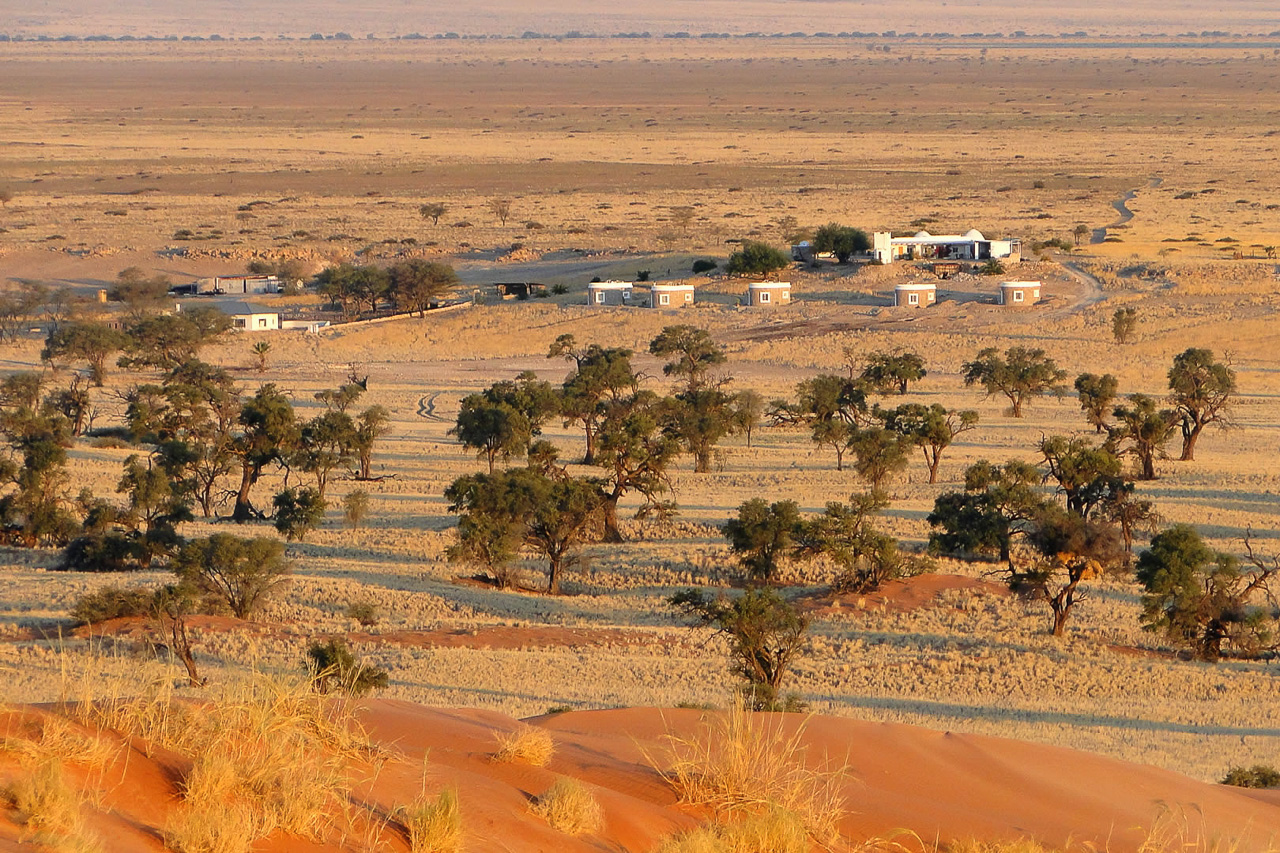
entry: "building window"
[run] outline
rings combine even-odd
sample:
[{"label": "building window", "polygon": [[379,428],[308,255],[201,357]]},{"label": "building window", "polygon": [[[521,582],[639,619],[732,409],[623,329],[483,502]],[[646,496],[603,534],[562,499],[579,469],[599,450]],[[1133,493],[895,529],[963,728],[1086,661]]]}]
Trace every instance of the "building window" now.
[{"label": "building window", "polygon": [[246,328],[246,320],[243,318],[234,318],[233,323],[236,328],[242,329]]},{"label": "building window", "polygon": [[1039,299],[1038,298],[1040,297],[1040,293],[1039,289],[1035,289],[1032,293],[1033,298]]},{"label": "building window", "polygon": [[604,304],[605,300],[605,293],[602,291],[597,291],[595,294],[595,302],[598,304]]},{"label": "building window", "polygon": [[686,292],[684,300],[687,303],[693,303],[693,294],[690,292]]},{"label": "building window", "polygon": [[1020,302],[1024,301],[1024,295],[1023,291],[1019,290],[1015,290],[1012,294],[1014,302]]},{"label": "building window", "polygon": [[770,293],[766,291],[761,291],[760,293],[759,300],[761,304],[770,303]]},{"label": "building window", "polygon": [[664,294],[659,294],[659,305],[669,305],[670,298],[668,294],[662,293]]},{"label": "building window", "polygon": [[908,293],[908,304],[913,306],[919,304],[919,294],[915,293]]},{"label": "building window", "polygon": [[624,302],[630,300],[632,296],[632,292],[628,290],[624,290],[622,293],[622,298]]},{"label": "building window", "polygon": [[258,321],[258,327],[264,329],[268,327],[268,322],[266,318],[260,318]]}]

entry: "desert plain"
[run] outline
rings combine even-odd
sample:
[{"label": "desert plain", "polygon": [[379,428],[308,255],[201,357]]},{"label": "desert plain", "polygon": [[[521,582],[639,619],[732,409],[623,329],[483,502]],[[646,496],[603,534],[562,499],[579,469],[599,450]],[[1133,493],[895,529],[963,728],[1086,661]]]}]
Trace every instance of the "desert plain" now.
[{"label": "desert plain", "polygon": [[[1216,549],[1280,554],[1276,527],[1280,391],[1277,281],[1280,41],[1130,39],[1026,44],[918,39],[650,39],[0,43],[0,252],[0,283],[36,280],[92,298],[128,266],[182,281],[242,271],[252,258],[302,258],[310,267],[420,257],[454,264],[466,296],[499,281],[539,281],[567,291],[545,299],[499,300],[382,323],[273,334],[266,372],[251,370],[254,334],[238,334],[204,352],[251,391],[268,380],[287,390],[302,416],[321,411],[313,393],[368,375],[367,403],[386,406],[393,427],[376,451],[374,484],[336,480],[325,524],[289,549],[293,580],[252,623],[212,617],[193,624],[196,658],[215,686],[257,672],[301,674],[308,643],[338,635],[390,676],[389,686],[361,712],[387,748],[442,761],[436,779],[461,785],[464,824],[479,775],[499,773],[506,821],[549,780],[542,771],[504,776],[479,759],[515,718],[531,718],[560,737],[564,764],[549,766],[658,811],[606,802],[610,837],[579,848],[645,850],[689,824],[636,751],[661,739],[657,715],[619,709],[724,706],[733,687],[723,642],[676,619],[664,599],[685,587],[731,587],[736,567],[719,527],[749,498],[793,499],[809,514],[865,486],[799,429],[768,427],[720,443],[712,473],[696,474],[685,456],[674,469],[675,518],[624,522],[625,543],[588,545],[562,596],[495,590],[443,558],[457,525],[442,491],[483,464],[448,435],[462,397],[526,370],[559,383],[569,365],[546,354],[557,335],[633,349],[653,391],[671,388],[647,342],[674,322],[704,327],[726,351],[733,389],[788,398],[803,377],[846,370],[847,354],[911,349],[929,368],[908,399],[980,411],[980,425],[951,447],[932,486],[919,459],[891,483],[882,528],[913,547],[928,540],[927,513],[973,461],[1034,460],[1042,436],[1091,434],[1073,396],[1034,400],[1019,420],[960,380],[960,366],[985,346],[1036,345],[1071,373],[1115,373],[1123,392],[1165,396],[1170,358],[1191,346],[1228,358],[1240,381],[1230,430],[1206,432],[1193,462],[1158,461],[1158,479],[1139,485],[1167,523],[1193,523]],[[990,564],[940,560],[938,571],[862,596],[832,596],[821,573],[796,565],[784,590],[812,617],[811,639],[787,683],[816,714],[813,741],[850,759],[845,840],[852,845],[905,826],[923,839],[1031,835],[1052,846],[1136,847],[1165,802],[1186,819],[1262,850],[1280,826],[1276,799],[1209,787],[1229,766],[1280,761],[1280,698],[1273,659],[1190,662],[1138,624],[1140,588],[1128,576],[1091,581],[1062,638],[1049,637],[1044,606],[1009,594]],[[7,702],[29,704],[143,693],[180,670],[147,654],[140,622],[74,630],[67,611],[79,597],[105,584],[160,585],[166,570],[112,577],[53,572],[57,551],[5,548],[0,558],[0,678]],[[921,312],[890,307],[893,284],[920,278],[914,265],[824,264],[788,270],[796,303],[771,310],[741,307],[742,280],[690,273],[693,259],[723,260],[743,238],[784,246],[789,231],[830,222],[881,230],[1019,237],[1026,257],[1013,273],[1045,283],[1045,303],[1019,312],[992,305],[997,279],[967,275],[940,283],[941,304]],[[586,306],[587,281],[639,276],[697,283],[699,303],[680,312]],[[113,792],[95,819],[112,849],[156,849],[168,790],[152,778],[153,810],[124,822]],[[71,450],[70,487],[111,497],[129,448],[81,441]],[[950,808],[911,806],[918,761],[939,761],[955,792],[998,778],[1006,786]],[[545,849],[562,843],[540,825],[475,826],[466,849]],[[114,368],[94,397],[95,425],[119,421],[124,389],[151,377]],[[42,332],[0,345],[4,370],[41,370]],[[371,495],[367,521],[347,528],[336,500],[357,486]],[[1112,774],[1137,774],[1109,803],[1069,800]],[[569,461],[582,455],[582,431],[553,422],[543,431]],[[1137,340],[1116,344],[1110,318],[1120,306],[1139,311]],[[1062,809],[1010,810],[1011,792],[1031,790]],[[0,823],[0,849],[28,849],[20,826]],[[346,615],[353,602],[374,605],[381,618],[365,627]],[[1074,250],[1030,248],[1037,240],[1075,241],[1080,224],[1089,232]],[[186,523],[188,537],[229,529],[229,521]],[[350,847],[404,843],[394,834],[348,839]],[[418,214],[425,201],[446,205],[438,224]],[[698,711],[664,712],[687,732]],[[506,222],[490,210],[495,198],[511,200]],[[536,588],[542,566],[528,558],[525,578]],[[282,475],[268,472],[257,492],[272,493]],[[236,533],[276,535],[266,523]]]}]

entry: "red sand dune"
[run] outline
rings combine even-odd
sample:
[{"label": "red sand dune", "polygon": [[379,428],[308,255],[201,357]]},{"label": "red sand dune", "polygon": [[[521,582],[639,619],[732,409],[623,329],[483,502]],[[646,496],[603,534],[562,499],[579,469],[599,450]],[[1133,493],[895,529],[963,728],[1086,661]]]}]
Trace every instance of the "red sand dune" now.
[{"label": "red sand dune", "polygon": [[[908,828],[924,841],[1031,836],[1050,846],[1092,844],[1111,851],[1133,850],[1164,812],[1197,835],[1232,837],[1242,842],[1239,850],[1266,849],[1280,834],[1280,796],[1206,784],[1170,772],[1075,751],[1014,741],[839,718],[786,715],[783,728],[805,725],[803,737],[815,762],[830,757],[848,765],[846,835],[854,842]],[[664,837],[698,822],[694,811],[678,805],[672,792],[646,761],[645,754],[662,756],[667,732],[688,736],[700,731],[707,711],[634,709],[567,713],[530,720],[553,734],[557,751],[546,768],[494,763],[495,736],[519,725],[512,717],[479,710],[439,710],[391,700],[373,700],[363,704],[360,716],[373,741],[407,760],[390,762],[355,795],[386,810],[411,800],[421,787],[423,756],[427,757],[428,790],[457,786],[470,851],[556,851],[649,851]],[[177,781],[189,761],[163,752],[150,758],[133,748],[105,775],[100,809],[92,813],[91,825],[111,851],[162,850],[157,830],[178,798]],[[606,813],[606,826],[600,835],[570,839],[528,812],[528,803],[562,774],[578,778],[592,786]],[[255,849],[267,851],[338,850],[277,835]],[[0,851],[38,849],[16,841],[21,829],[0,817]],[[0,732],[14,732],[14,723],[26,710],[0,717]],[[0,758],[0,781],[15,771]],[[397,832],[396,837],[390,849],[407,849]],[[355,839],[346,849],[362,849]]]}]

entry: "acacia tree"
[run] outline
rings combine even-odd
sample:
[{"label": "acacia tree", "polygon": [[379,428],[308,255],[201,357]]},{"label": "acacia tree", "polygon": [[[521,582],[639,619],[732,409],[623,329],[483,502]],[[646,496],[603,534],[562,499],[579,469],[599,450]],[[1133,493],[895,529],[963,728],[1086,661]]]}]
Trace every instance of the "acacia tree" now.
[{"label": "acacia tree", "polygon": [[1049,436],[1040,440],[1039,449],[1047,469],[1046,479],[1054,480],[1063,496],[1068,510],[1087,518],[1107,499],[1113,486],[1119,479],[1121,462],[1108,446],[1094,446],[1087,439]]},{"label": "acacia tree", "polygon": [[211,306],[200,306],[180,313],[145,317],[132,324],[126,331],[125,352],[118,360],[119,366],[129,369],[155,368],[161,370],[169,370],[197,359],[202,348],[219,340],[231,329],[231,318],[220,310]]},{"label": "acacia tree", "polygon": [[773,589],[749,589],[734,600],[723,594],[714,598],[701,590],[690,589],[668,598],[668,604],[685,616],[693,618],[698,626],[712,627],[729,638],[732,670],[744,680],[751,693],[751,707],[756,710],[785,710],[793,704],[779,702],[778,691],[793,661],[805,644],[809,621]]},{"label": "acacia tree", "polygon": [[106,372],[106,360],[111,354],[121,351],[128,340],[122,332],[112,329],[104,324],[92,321],[79,321],[60,324],[49,332],[41,357],[46,362],[53,363],[64,358],[87,362],[91,379],[95,386],[102,387]]},{"label": "acacia tree", "polygon": [[1095,428],[1095,432],[1100,434],[1106,431],[1108,418],[1118,393],[1118,379],[1110,374],[1099,375],[1091,373],[1085,373],[1078,376],[1073,385],[1078,394],[1080,406],[1087,422]]},{"label": "acacia tree", "polygon": [[1116,309],[1113,315],[1112,322],[1113,336],[1116,342],[1123,345],[1129,342],[1136,331],[1139,321],[1139,317],[1136,307],[1125,307]]},{"label": "acacia tree", "polygon": [[930,550],[959,555],[995,555],[1012,567],[1011,552],[1012,537],[1026,531],[1029,523],[1043,508],[1045,500],[1036,488],[1042,476],[1035,466],[1016,460],[1010,460],[1001,467],[984,461],[970,466],[965,473],[965,489],[961,492],[950,492],[939,495],[927,520],[935,529],[930,536]]},{"label": "acacia tree", "polygon": [[929,483],[935,485],[942,453],[960,435],[977,427],[979,417],[975,410],[955,411],[936,403],[929,406],[918,404],[904,404],[883,414],[885,427],[898,435],[906,442],[921,449],[929,470]]},{"label": "acacia tree", "polygon": [[238,417],[242,433],[234,440],[233,451],[239,459],[242,473],[232,517],[237,523],[244,523],[258,516],[251,502],[251,491],[266,466],[283,461],[296,445],[300,432],[293,407],[288,397],[273,384],[265,384],[255,395],[244,402]]},{"label": "acacia tree", "polygon": [[840,225],[833,222],[818,228],[814,235],[813,248],[818,252],[834,254],[840,263],[848,263],[853,254],[868,251],[871,247],[871,241],[866,232],[853,227]]},{"label": "acacia tree", "polygon": [[433,225],[438,225],[439,219],[447,210],[447,206],[440,202],[431,202],[420,205],[418,212],[425,219],[430,218]]},{"label": "acacia tree", "polygon": [[[499,472],[491,475],[481,474],[459,478],[445,492],[451,511],[460,514],[460,531],[463,518],[474,532],[501,537],[518,533],[522,544],[547,559],[547,592],[559,595],[563,573],[577,564],[581,547],[597,524],[603,498],[599,483],[593,479],[569,477],[562,471],[553,477],[528,467]],[[474,555],[480,542],[460,540],[461,553]],[[495,555],[503,540],[494,538],[485,547]]]},{"label": "acacia tree", "polygon": [[249,619],[259,610],[274,590],[286,582],[292,570],[291,564],[285,557],[283,543],[266,537],[246,539],[219,532],[208,537],[190,540],[179,550],[174,563],[174,570],[183,581],[196,587],[225,605],[236,618]]},{"label": "acacia tree", "polygon": [[512,201],[508,198],[494,198],[489,201],[488,206],[493,215],[499,219],[502,226],[505,226],[506,221],[510,217],[512,208]]},{"label": "acacia tree", "polygon": [[861,373],[861,377],[867,386],[883,394],[896,393],[906,395],[909,383],[919,381],[927,375],[923,358],[914,352],[889,353],[877,352],[869,355],[865,366]]},{"label": "acacia tree", "polygon": [[1135,575],[1146,591],[1142,599],[1144,627],[1190,649],[1196,657],[1210,662],[1220,659],[1224,644],[1246,654],[1254,654],[1271,641],[1272,627],[1267,609],[1253,604],[1255,595],[1271,596],[1270,584],[1280,568],[1276,561],[1263,561],[1246,539],[1247,565],[1231,555],[1210,549],[1191,525],[1178,524],[1154,536],[1149,549],[1139,555]]},{"label": "acacia tree", "polygon": [[21,280],[16,288],[11,288],[0,292],[0,340],[13,340],[22,332],[30,327],[48,294],[48,288],[40,282]]},{"label": "acacia tree", "polygon": [[1154,463],[1157,458],[1168,458],[1164,448],[1177,426],[1176,414],[1170,410],[1157,410],[1157,400],[1142,394],[1134,394],[1129,396],[1129,405],[1119,405],[1113,410],[1117,423],[1108,429],[1109,436],[1108,443],[1117,448],[1118,453],[1133,456],[1137,464],[1138,472],[1137,478],[1143,480],[1156,480]]},{"label": "acacia tree", "polygon": [[873,490],[880,490],[887,479],[892,475],[900,472],[907,467],[910,443],[895,433],[880,426],[854,430],[849,440],[847,449],[854,454],[853,469],[872,486]]},{"label": "acacia tree", "polygon": [[1117,530],[1109,524],[1087,519],[1079,514],[1051,504],[1037,514],[1026,539],[1040,557],[1029,567],[1010,571],[1010,587],[1046,602],[1051,612],[1051,634],[1062,637],[1072,609],[1084,596],[1080,586],[1084,580],[1121,561],[1124,553]]},{"label": "acacia tree", "polygon": [[597,425],[607,406],[637,392],[639,380],[631,365],[632,350],[624,348],[605,348],[593,343],[581,349],[572,334],[561,334],[549,349],[548,358],[562,357],[575,363],[575,369],[565,379],[561,390],[560,411],[568,425],[577,422],[584,426],[586,449],[582,464],[595,465]]},{"label": "acacia tree", "polygon": [[832,591],[838,593],[866,593],[874,591],[889,580],[922,570],[926,564],[902,554],[895,538],[874,529],[873,518],[889,504],[882,492],[851,494],[849,503],[829,502],[822,515],[802,523],[797,536],[795,555],[801,558],[825,557],[835,563],[837,571],[831,585]]},{"label": "acacia tree", "polygon": [[348,466],[354,459],[356,440],[356,424],[350,416],[342,412],[328,411],[300,425],[296,444],[289,457],[291,465],[315,476],[318,497],[323,502],[331,473],[334,469]]},{"label": "acacia tree", "polygon": [[1235,372],[1225,364],[1215,361],[1211,350],[1200,348],[1190,348],[1175,356],[1168,374],[1170,396],[1180,423],[1183,440],[1180,461],[1193,461],[1196,443],[1203,429],[1211,423],[1224,428],[1230,425],[1229,404],[1237,389]]},{"label": "acacia tree", "polygon": [[797,400],[794,405],[781,400],[773,403],[770,415],[775,424],[804,424],[810,427],[812,441],[820,446],[830,446],[837,456],[837,470],[843,470],[844,455],[854,434],[859,427],[870,422],[864,384],[860,381],[831,374],[822,374],[798,383],[796,387]]},{"label": "acacia tree", "polygon": [[743,242],[738,250],[732,253],[726,263],[726,270],[729,275],[751,275],[762,276],[789,267],[792,262],[790,257],[780,250],[761,242],[748,240]]},{"label": "acacia tree", "polygon": [[1011,404],[1010,414],[1014,417],[1022,417],[1022,409],[1026,399],[1042,396],[1046,393],[1062,394],[1062,383],[1067,376],[1042,349],[1017,346],[1008,349],[1002,357],[995,347],[981,349],[973,361],[967,362],[961,367],[966,387],[981,384],[989,397],[999,393],[1007,397]]},{"label": "acacia tree", "polygon": [[602,515],[605,541],[618,542],[623,540],[618,524],[617,510],[620,499],[630,493],[639,493],[645,501],[637,514],[639,518],[656,511],[664,516],[674,511],[674,504],[662,498],[671,488],[668,468],[680,450],[678,442],[662,430],[662,401],[651,392],[638,390],[629,397],[604,403],[597,439],[596,465],[604,469]]},{"label": "acacia tree", "polygon": [[737,516],[729,520],[721,529],[730,542],[730,548],[737,557],[742,568],[751,580],[768,582],[774,579],[782,561],[792,555],[802,522],[798,506],[794,501],[786,500],[770,504],[763,499],[755,498],[740,504]]},{"label": "acacia tree", "polygon": [[397,307],[418,312],[420,317],[424,317],[426,311],[448,294],[460,281],[452,266],[439,262],[420,259],[411,259],[394,265],[388,270],[389,280],[389,292]]},{"label": "acacia tree", "polygon": [[375,443],[390,431],[390,412],[382,405],[373,405],[361,413],[356,417],[352,449],[355,455],[357,464],[356,480],[367,481],[372,479],[371,468]]},{"label": "acacia tree", "polygon": [[660,334],[651,341],[649,350],[652,355],[671,358],[663,369],[665,375],[684,381],[686,391],[694,392],[710,384],[721,384],[711,380],[711,369],[728,361],[725,353],[713,340],[707,330],[688,325],[666,326]]}]

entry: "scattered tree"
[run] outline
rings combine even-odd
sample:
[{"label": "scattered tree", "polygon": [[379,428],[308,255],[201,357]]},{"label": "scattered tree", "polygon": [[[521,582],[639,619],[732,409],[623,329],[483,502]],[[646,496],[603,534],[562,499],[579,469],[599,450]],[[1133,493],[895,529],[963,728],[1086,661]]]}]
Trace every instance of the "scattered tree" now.
[{"label": "scattered tree", "polygon": [[417,311],[420,317],[425,317],[425,311],[437,304],[460,282],[452,266],[441,262],[412,259],[394,265],[388,271],[390,282],[389,292],[397,307],[411,312]]},{"label": "scattered tree", "polygon": [[813,247],[817,252],[834,254],[840,263],[848,263],[853,254],[870,251],[871,240],[864,231],[850,226],[843,226],[833,222],[818,228],[814,236]]},{"label": "scattered tree", "polygon": [[1118,344],[1125,344],[1131,341],[1139,323],[1139,317],[1137,309],[1133,307],[1125,307],[1116,309],[1113,315],[1112,322],[1113,337]]},{"label": "scattered tree", "polygon": [[447,212],[447,206],[440,202],[423,203],[419,208],[418,212],[424,219],[431,218],[433,226],[438,224],[440,217]]},{"label": "scattered tree", "polygon": [[904,440],[896,433],[881,427],[871,427],[852,431],[847,447],[854,455],[853,467],[856,473],[870,484],[874,490],[879,490],[890,476],[907,468],[910,443]]},{"label": "scattered tree", "polygon": [[489,201],[488,206],[491,213],[500,220],[501,225],[505,228],[505,224],[511,213],[512,207],[512,201],[507,198],[494,198]]},{"label": "scattered tree", "polygon": [[273,504],[275,511],[273,522],[276,529],[290,541],[302,541],[307,533],[319,527],[323,520],[326,509],[326,503],[321,493],[316,490],[306,487],[296,489],[291,487],[285,489],[273,497]]},{"label": "scattered tree", "polygon": [[752,581],[773,581],[782,562],[792,554],[802,523],[797,504],[793,501],[785,500],[770,504],[761,498],[754,498],[739,506],[737,517],[729,520],[721,529],[730,542],[730,548],[737,557],[743,570]]},{"label": "scattered tree", "polygon": [[1121,562],[1124,553],[1119,536],[1112,526],[1103,522],[1088,520],[1079,514],[1050,504],[1036,515],[1026,538],[1040,558],[1029,567],[1013,570],[1010,575],[1010,587],[1041,600],[1048,605],[1052,615],[1051,634],[1062,637],[1072,609],[1083,596],[1080,586],[1084,580],[1100,575],[1105,569]]},{"label": "scattered tree", "polygon": [[61,324],[49,332],[41,356],[43,360],[53,363],[63,359],[72,359],[87,363],[91,380],[95,386],[102,387],[106,371],[106,362],[109,356],[124,349],[127,340],[124,334],[101,323],[92,321],[80,321]]},{"label": "scattered tree", "polygon": [[385,689],[389,684],[389,675],[383,670],[356,660],[344,640],[340,638],[331,638],[326,643],[315,642],[309,647],[307,668],[312,680],[313,688],[320,693],[340,692],[353,697],[363,697],[376,690]]},{"label": "scattered tree", "polygon": [[242,433],[232,443],[232,452],[239,458],[242,474],[232,518],[240,524],[259,516],[251,501],[251,491],[266,466],[283,461],[298,443],[299,428],[293,407],[287,396],[273,384],[267,384],[242,405],[238,418]]},{"label": "scattered tree", "polygon": [[707,330],[688,325],[677,325],[664,328],[660,334],[651,341],[649,351],[655,356],[672,358],[663,368],[665,375],[681,379],[686,383],[686,390],[690,392],[696,391],[708,384],[712,368],[728,361],[725,353],[712,339]]},{"label": "scattered tree", "polygon": [[1080,246],[1085,238],[1089,236],[1092,230],[1085,224],[1077,224],[1073,230],[1073,235],[1076,246]]},{"label": "scattered tree", "polygon": [[870,355],[861,374],[862,380],[871,388],[883,394],[907,394],[909,383],[923,379],[927,373],[923,359],[915,352],[888,353],[878,352]]},{"label": "scattered tree", "polygon": [[563,357],[575,363],[575,370],[565,378],[561,391],[560,410],[565,419],[566,426],[576,422],[584,426],[586,449],[582,464],[595,465],[595,450],[597,426],[607,406],[637,392],[639,380],[631,365],[632,350],[624,348],[605,348],[595,344],[580,349],[571,333],[559,336],[549,349],[548,358]]},{"label": "scattered tree", "polygon": [[764,243],[753,241],[744,241],[739,249],[731,254],[726,264],[726,271],[731,275],[751,275],[762,276],[791,266],[791,259],[787,254]]},{"label": "scattered tree", "polygon": [[1001,467],[985,461],[973,464],[965,472],[965,491],[944,493],[935,500],[935,507],[926,519],[936,530],[930,535],[930,549],[936,552],[966,556],[983,556],[997,557],[1011,566],[1011,544],[1013,536],[1026,532],[1030,520],[1037,516],[1046,502],[1037,489],[1041,476],[1039,470],[1025,462],[1011,460]]},{"label": "scattered tree", "polygon": [[208,537],[189,540],[178,553],[174,565],[175,571],[183,581],[218,599],[238,618],[249,619],[261,608],[272,592],[285,582],[292,570],[291,564],[285,559],[283,543],[269,538],[244,539],[221,532]]},{"label": "scattered tree", "polygon": [[1172,410],[1157,410],[1157,400],[1142,394],[1134,394],[1129,397],[1129,405],[1119,405],[1113,410],[1117,423],[1108,429],[1110,444],[1117,448],[1119,454],[1133,455],[1138,469],[1137,479],[1153,481],[1156,477],[1154,463],[1157,458],[1167,458],[1165,446],[1177,428],[1177,416]]},{"label": "scattered tree", "polygon": [[966,363],[962,367],[965,385],[981,384],[989,397],[997,393],[1005,395],[1011,403],[1010,415],[1022,418],[1022,409],[1026,399],[1042,396],[1046,393],[1062,394],[1062,383],[1067,376],[1043,350],[1017,346],[1009,348],[1002,357],[996,348],[986,348],[980,351],[974,360]]},{"label": "scattered tree", "polygon": [[13,340],[20,334],[30,328],[47,296],[48,290],[44,285],[38,282],[24,280],[19,282],[18,287],[0,291],[0,340]]},{"label": "scattered tree", "polygon": [[961,434],[977,427],[979,416],[975,410],[954,411],[936,403],[929,406],[918,404],[904,404],[883,414],[886,429],[900,436],[903,441],[921,449],[929,470],[929,484],[936,484],[942,452]]},{"label": "scattered tree", "polygon": [[1106,431],[1108,415],[1111,411],[1118,392],[1118,380],[1111,374],[1098,375],[1091,373],[1085,373],[1078,376],[1074,384],[1079,398],[1080,406],[1085,415],[1086,421],[1095,428],[1096,433],[1100,434]]},{"label": "scattered tree", "polygon": [[1196,443],[1203,429],[1211,423],[1224,428],[1230,425],[1228,406],[1237,389],[1235,372],[1223,363],[1215,361],[1211,350],[1200,348],[1189,348],[1175,357],[1168,373],[1170,395],[1181,429],[1183,440],[1180,461],[1193,461]]},{"label": "scattered tree", "polygon": [[266,370],[269,355],[271,351],[271,344],[266,341],[256,341],[251,349],[254,356],[254,366],[256,371],[260,374]]},{"label": "scattered tree", "polygon": [[342,502],[345,522],[350,529],[359,529],[368,511],[369,501],[369,496],[367,492],[358,489],[350,492],[344,496]]},{"label": "scattered tree", "polygon": [[724,594],[714,598],[701,590],[687,590],[671,597],[667,602],[680,613],[695,620],[698,625],[712,627],[729,638],[733,672],[743,678],[752,694],[752,707],[758,710],[783,710],[786,706],[779,702],[778,691],[794,659],[804,647],[809,622],[793,606],[773,589],[749,589],[733,600]]}]

